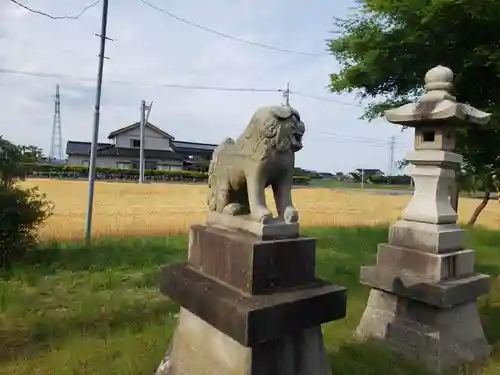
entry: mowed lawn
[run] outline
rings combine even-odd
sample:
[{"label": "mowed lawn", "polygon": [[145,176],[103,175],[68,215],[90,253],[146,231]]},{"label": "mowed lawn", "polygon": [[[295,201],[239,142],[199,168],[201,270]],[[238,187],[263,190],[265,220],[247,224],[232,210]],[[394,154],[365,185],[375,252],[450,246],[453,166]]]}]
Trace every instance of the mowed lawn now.
[{"label": "mowed lawn", "polygon": [[[207,209],[206,201],[207,185],[157,184],[118,183],[96,182],[93,231],[96,236],[140,236],[165,235],[185,233],[190,225],[204,222]],[[293,191],[294,204],[299,208],[301,227],[336,226],[360,226],[387,225],[398,218],[409,200],[409,196],[374,195],[357,191],[337,191],[326,188],[298,188]],[[39,186],[39,190],[46,193],[55,204],[54,214],[40,231],[42,238],[62,240],[69,239],[81,239],[83,235],[87,198],[88,184],[84,181],[33,180],[22,183],[25,187]],[[479,217],[478,225],[494,229],[500,229],[500,204],[493,200]],[[459,212],[461,222],[467,221],[479,202],[477,199],[461,198]],[[267,191],[268,205],[273,206],[272,191]]]},{"label": "mowed lawn", "polygon": [[[31,253],[27,262],[0,276],[0,375],[152,375],[163,355],[175,326],[177,306],[158,293],[158,272],[161,265],[171,262],[185,260],[187,252],[187,237],[183,235],[175,237],[159,237],[119,239],[101,239],[90,248],[74,245],[47,246]],[[358,323],[366,302],[368,289],[358,283],[359,268],[363,264],[374,263],[377,244],[387,237],[387,227],[345,227],[324,229],[316,228],[306,229],[304,234],[318,238],[317,259],[319,276],[348,288],[348,315],[345,319],[324,325],[325,339],[334,375],[408,375],[427,374],[424,370],[393,355],[379,346],[355,343],[352,339],[352,333]],[[500,374],[500,292],[497,278],[492,278],[492,292],[479,301],[478,305],[487,337],[492,347],[492,356],[481,374],[494,375]],[[477,250],[477,269],[492,275],[500,275],[500,233],[484,229],[475,229],[468,233],[468,245]]]}]

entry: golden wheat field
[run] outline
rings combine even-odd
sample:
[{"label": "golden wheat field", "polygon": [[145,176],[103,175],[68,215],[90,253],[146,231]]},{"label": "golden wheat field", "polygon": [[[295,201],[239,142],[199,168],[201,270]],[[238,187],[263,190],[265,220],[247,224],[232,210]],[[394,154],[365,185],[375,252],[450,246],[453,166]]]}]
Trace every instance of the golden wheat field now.
[{"label": "golden wheat field", "polygon": [[[97,182],[95,189],[93,233],[98,236],[164,235],[185,232],[190,225],[203,222],[207,210],[205,200],[207,187],[203,185],[159,184],[146,184]],[[355,191],[337,191],[319,188],[304,188],[293,190],[294,203],[300,212],[300,222],[302,226],[352,226],[386,224],[396,220],[411,196],[377,195]],[[62,240],[83,238],[88,186],[87,181],[30,180],[22,183],[26,187],[38,186],[39,190],[45,193],[55,206],[53,214],[40,230],[41,237],[48,240],[53,239]],[[477,224],[491,228],[500,228],[500,204],[493,200],[482,213]],[[462,222],[468,219],[479,201],[474,199],[461,198],[459,213]],[[272,193],[268,191],[268,206],[273,207]]]}]

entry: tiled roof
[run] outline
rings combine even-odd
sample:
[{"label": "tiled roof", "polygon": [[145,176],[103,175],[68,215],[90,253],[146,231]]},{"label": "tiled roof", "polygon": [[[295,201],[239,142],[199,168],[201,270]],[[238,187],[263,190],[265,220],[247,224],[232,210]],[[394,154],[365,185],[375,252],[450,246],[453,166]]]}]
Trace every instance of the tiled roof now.
[{"label": "tiled roof", "polygon": [[[140,150],[137,148],[123,148],[112,146],[101,148],[98,152],[98,156],[118,156],[136,158],[140,158]],[[176,152],[164,150],[157,150],[145,149],[144,154],[146,158],[161,159],[178,160],[182,160],[185,158],[183,156],[176,153]]]},{"label": "tiled roof", "polygon": [[207,144],[194,142],[178,141],[171,141],[172,145],[176,151],[183,153],[188,153],[192,154],[201,153],[212,153],[218,145],[214,144]]},{"label": "tiled roof", "polygon": [[[67,143],[66,150],[66,154],[69,155],[88,155],[90,154],[91,144],[90,142],[68,141]],[[98,143],[98,149],[105,147],[111,146],[113,144],[107,143]]]},{"label": "tiled roof", "polygon": [[[140,125],[139,121],[135,123],[130,125],[116,130],[112,132],[108,135],[108,139],[110,139],[115,138],[118,134],[131,130],[140,126]],[[175,138],[161,129],[155,126],[148,122],[147,121],[146,127],[147,127],[163,135],[167,138],[171,140],[174,140]]]}]

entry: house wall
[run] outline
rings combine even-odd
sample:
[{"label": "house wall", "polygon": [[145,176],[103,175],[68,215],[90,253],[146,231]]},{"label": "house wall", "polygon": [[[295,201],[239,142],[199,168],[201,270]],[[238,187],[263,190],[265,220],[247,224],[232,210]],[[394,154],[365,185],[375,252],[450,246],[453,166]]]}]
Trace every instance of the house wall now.
[{"label": "house wall", "polygon": [[[169,139],[153,130],[145,126],[144,145],[144,149],[161,150],[172,151]],[[131,140],[134,139],[140,140],[140,129],[141,128],[137,127],[126,132],[118,134],[115,139],[116,147],[131,148]]]},{"label": "house wall", "polygon": [[179,171],[183,170],[182,164],[178,165],[172,165],[162,164],[158,164],[157,166],[157,170],[170,171]]},{"label": "house wall", "polygon": [[[104,157],[96,157],[96,166],[103,168],[109,168],[130,169],[132,166],[132,159],[124,157],[113,157],[108,156]],[[182,161],[172,160],[156,160],[158,170],[182,170]],[[89,156],[69,155],[67,165],[74,166],[88,166]]]},{"label": "house wall", "polygon": [[67,165],[70,166],[88,166],[89,157],[88,156],[76,155],[68,155],[67,158]]}]

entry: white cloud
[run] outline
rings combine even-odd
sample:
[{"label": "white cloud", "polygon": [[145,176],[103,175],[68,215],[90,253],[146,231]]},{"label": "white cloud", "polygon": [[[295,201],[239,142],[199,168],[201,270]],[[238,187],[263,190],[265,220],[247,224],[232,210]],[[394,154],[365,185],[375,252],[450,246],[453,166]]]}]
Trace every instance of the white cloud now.
[{"label": "white cloud", "polygon": [[[105,140],[110,131],[139,120],[140,100],[154,101],[150,120],[179,139],[212,142],[218,142],[227,136],[238,136],[258,106],[282,102],[282,93],[254,93],[188,90],[160,87],[164,83],[232,87],[285,88],[286,82],[291,81],[290,89],[348,103],[358,104],[352,96],[327,94],[328,75],[339,68],[331,56],[312,57],[267,50],[217,36],[174,20],[136,0],[120,0],[109,5],[108,36],[115,40],[107,42],[103,92],[101,112],[100,140]],[[91,136],[99,44],[99,38],[93,34],[100,32],[101,5],[92,8],[78,20],[53,20],[31,13],[5,1],[0,4],[0,68],[51,73],[83,78],[89,80],[42,78],[0,73],[0,93],[3,103],[0,115],[0,134],[16,142],[36,144],[48,150],[51,132],[55,84],[61,85],[61,105],[64,140],[89,140]],[[325,52],[325,41],[330,35],[332,16],[343,16],[354,0],[308,2],[307,7],[300,1],[255,0],[169,1],[149,0],[155,4],[191,21],[243,38],[288,49],[317,53]],[[381,120],[370,123],[358,120],[363,108],[292,95],[291,103],[300,110],[308,129],[304,148],[297,156],[299,166],[327,171],[350,170],[358,167],[387,169],[389,161],[389,136],[397,135],[396,159],[403,157],[412,141],[410,132],[400,133],[398,128]],[[85,0],[72,1],[56,0],[24,0],[25,4],[54,15],[77,14],[86,4]],[[387,143],[366,142],[356,137],[379,139]],[[127,81],[135,84],[118,84],[109,81]],[[332,132],[343,136],[326,135]]]}]

